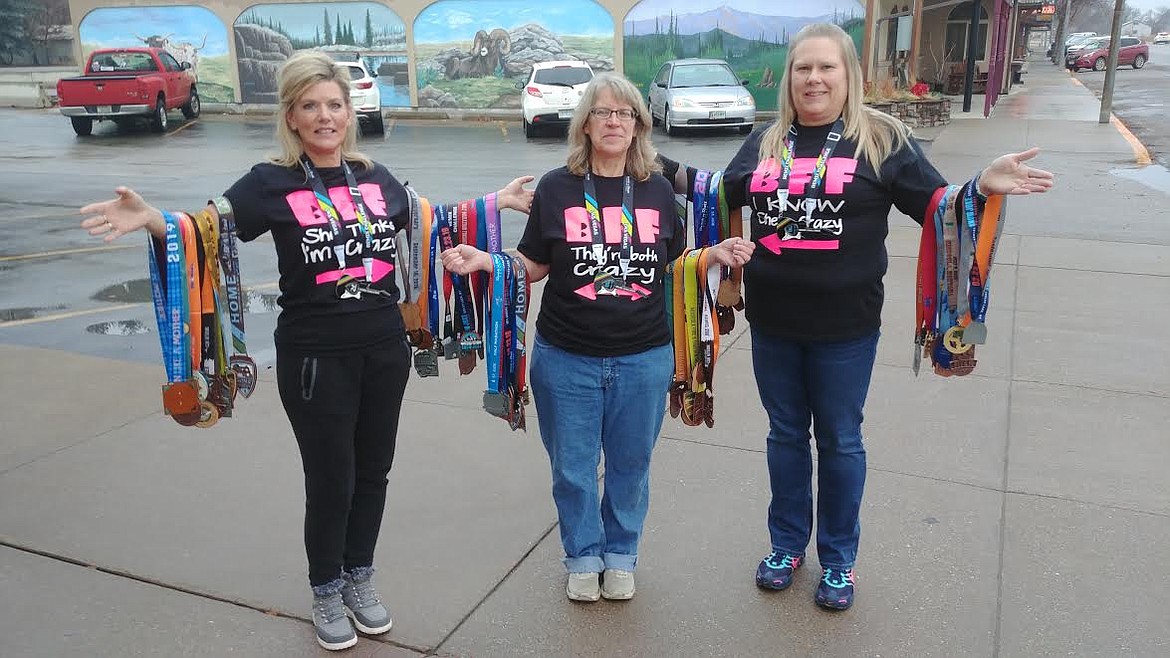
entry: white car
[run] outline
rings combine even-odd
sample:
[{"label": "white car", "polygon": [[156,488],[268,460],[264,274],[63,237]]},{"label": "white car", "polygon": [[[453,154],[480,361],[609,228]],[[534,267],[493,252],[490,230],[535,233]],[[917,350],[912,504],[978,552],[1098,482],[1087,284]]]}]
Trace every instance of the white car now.
[{"label": "white car", "polygon": [[1170,44],[1170,32],[1160,32],[1154,37],[1153,42],[1155,45]]},{"label": "white car", "polygon": [[743,134],[751,133],[756,113],[754,98],[746,88],[747,81],[741,80],[724,60],[712,59],[681,59],[665,62],[649,85],[648,103],[654,125],[661,124],[668,135],[675,135],[681,129],[708,129],[733,127]]},{"label": "white car", "polygon": [[[375,74],[370,71],[361,59],[358,57],[351,61],[337,61],[336,66],[347,68],[351,79],[350,90],[351,102],[358,117],[362,131],[380,135],[384,133],[384,124],[382,110],[380,102],[380,93]],[[331,53],[336,57],[340,57],[342,53]]]},{"label": "white car", "polygon": [[587,62],[574,60],[535,62],[528,80],[522,87],[521,100],[524,135],[531,138],[542,128],[548,126],[564,127],[568,125],[586,86],[593,79],[593,71]]}]

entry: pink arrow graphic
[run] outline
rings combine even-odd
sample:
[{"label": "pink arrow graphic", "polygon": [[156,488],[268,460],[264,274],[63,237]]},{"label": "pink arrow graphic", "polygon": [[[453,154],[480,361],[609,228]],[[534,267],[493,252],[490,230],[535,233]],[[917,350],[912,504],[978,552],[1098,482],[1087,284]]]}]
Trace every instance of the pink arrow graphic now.
[{"label": "pink arrow graphic", "polygon": [[[335,282],[345,275],[348,275],[360,279],[365,278],[365,271],[363,266],[351,267],[342,270],[335,270],[316,275],[316,282],[318,285],[331,282]],[[377,259],[373,259],[372,278],[372,282],[378,281],[393,272],[394,268],[393,264]]]},{"label": "pink arrow graphic", "polygon": [[839,250],[839,240],[783,240],[777,235],[773,233],[760,239],[759,243],[773,253],[778,255],[781,254],[781,244],[786,249],[821,250]]}]

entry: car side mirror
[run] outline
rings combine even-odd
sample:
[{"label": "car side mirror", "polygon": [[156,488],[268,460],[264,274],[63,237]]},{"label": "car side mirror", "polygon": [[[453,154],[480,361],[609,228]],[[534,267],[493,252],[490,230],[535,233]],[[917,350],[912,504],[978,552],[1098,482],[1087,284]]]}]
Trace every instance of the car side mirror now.
[{"label": "car side mirror", "polygon": [[747,79],[742,79],[740,82],[741,85],[747,87],[750,83],[748,79]]},{"label": "car side mirror", "polygon": [[192,67],[190,62],[182,62],[180,66],[181,70],[190,70]]}]

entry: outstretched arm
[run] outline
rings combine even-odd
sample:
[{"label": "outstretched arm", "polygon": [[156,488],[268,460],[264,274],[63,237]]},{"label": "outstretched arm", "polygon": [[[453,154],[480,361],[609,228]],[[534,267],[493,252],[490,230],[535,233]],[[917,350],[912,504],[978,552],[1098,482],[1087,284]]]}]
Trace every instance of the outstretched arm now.
[{"label": "outstretched arm", "polygon": [[[107,243],[122,236],[144,228],[153,236],[161,239],[166,237],[166,225],[161,211],[147,203],[139,194],[124,186],[115,187],[117,197],[110,200],[88,204],[80,209],[80,213],[86,216],[80,224],[93,236],[102,236]],[[214,213],[216,208],[209,204],[208,209]]]},{"label": "outstretched arm", "polygon": [[497,192],[497,205],[502,208],[507,207],[528,214],[535,191],[522,187],[535,180],[533,176],[526,175],[517,178]]},{"label": "outstretched arm", "polygon": [[1041,151],[1037,146],[1023,152],[1006,154],[996,159],[980,173],[978,180],[978,191],[985,196],[993,194],[1022,195],[1046,192],[1054,186],[1054,175],[1050,172],[1028,166],[1025,162],[1035,157]]},{"label": "outstretched arm", "polygon": [[[444,270],[460,275],[464,275],[478,271],[492,273],[494,262],[491,255],[470,245],[461,244],[442,252],[441,257]],[[541,280],[548,274],[549,266],[532,261],[522,254],[518,253],[525,265],[529,282],[535,282]]]}]

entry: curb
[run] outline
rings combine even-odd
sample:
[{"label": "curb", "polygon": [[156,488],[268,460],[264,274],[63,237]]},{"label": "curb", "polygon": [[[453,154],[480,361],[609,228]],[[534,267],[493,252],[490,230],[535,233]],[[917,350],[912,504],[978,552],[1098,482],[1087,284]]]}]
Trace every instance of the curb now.
[{"label": "curb", "polygon": [[[1147,147],[1142,143],[1116,114],[1110,112],[1110,123],[1130,145],[1134,153],[1135,163],[1140,166],[1144,166],[1152,164],[1153,160]],[[1076,78],[1072,72],[1068,72],[1070,80],[1075,84],[1089,91],[1096,97],[1098,96]]]}]

